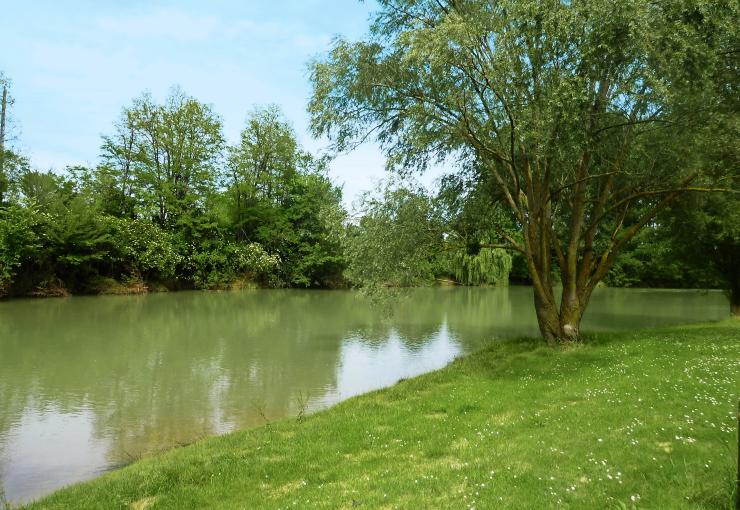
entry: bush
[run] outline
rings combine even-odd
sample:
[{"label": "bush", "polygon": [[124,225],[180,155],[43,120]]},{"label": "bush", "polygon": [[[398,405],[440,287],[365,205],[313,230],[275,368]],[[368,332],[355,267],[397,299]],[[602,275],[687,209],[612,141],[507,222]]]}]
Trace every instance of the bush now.
[{"label": "bush", "polygon": [[226,288],[239,277],[250,279],[259,279],[278,267],[279,261],[278,257],[268,254],[260,244],[252,243],[220,242],[213,245],[210,250],[200,250],[193,253],[190,259],[192,270],[192,278],[196,288],[209,289]]},{"label": "bush", "polygon": [[173,235],[167,232],[148,220],[107,217],[113,236],[115,244],[113,258],[130,274],[146,277],[170,278],[174,276],[176,268],[183,257],[177,252]]},{"label": "bush", "polygon": [[34,252],[41,247],[41,240],[37,230],[44,221],[46,217],[34,207],[24,207],[20,205],[15,204],[0,208],[0,296],[5,295],[13,281],[17,271],[24,259],[33,257]]}]

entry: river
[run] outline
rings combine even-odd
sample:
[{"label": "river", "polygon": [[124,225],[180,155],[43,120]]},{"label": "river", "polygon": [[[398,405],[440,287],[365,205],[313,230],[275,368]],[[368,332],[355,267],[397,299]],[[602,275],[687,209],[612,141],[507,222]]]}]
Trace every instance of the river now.
[{"label": "river", "polygon": [[[229,293],[187,292],[130,297],[79,297],[51,300],[21,300],[0,302],[0,502],[22,503],[74,482],[91,478],[145,455],[209,436],[327,407],[341,400],[443,366],[456,357],[479,349],[498,339],[537,334],[531,288],[514,286],[506,288],[440,288],[415,290],[380,307],[349,291],[259,290]],[[583,325],[583,331],[619,330],[719,319],[728,315],[727,299],[720,292],[612,289],[598,289],[594,295]]]}]

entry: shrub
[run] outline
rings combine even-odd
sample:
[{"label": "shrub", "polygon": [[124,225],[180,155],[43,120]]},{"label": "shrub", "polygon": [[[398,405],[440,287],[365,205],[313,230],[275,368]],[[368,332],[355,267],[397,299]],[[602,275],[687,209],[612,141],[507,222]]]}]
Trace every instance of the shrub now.
[{"label": "shrub", "polygon": [[32,257],[35,251],[39,249],[41,245],[38,230],[39,226],[44,222],[45,216],[34,207],[24,207],[20,205],[15,204],[0,208],[0,296],[5,295],[13,281],[17,270],[21,265],[24,259]]}]

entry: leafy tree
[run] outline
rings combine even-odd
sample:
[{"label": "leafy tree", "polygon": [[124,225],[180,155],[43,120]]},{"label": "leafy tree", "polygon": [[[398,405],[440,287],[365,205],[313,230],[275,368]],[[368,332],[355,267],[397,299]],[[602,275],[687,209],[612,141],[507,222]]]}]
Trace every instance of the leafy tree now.
[{"label": "leafy tree", "polygon": [[156,104],[148,93],[135,100],[131,107],[125,108],[112,136],[104,137],[102,147],[105,164],[99,168],[99,182],[109,187],[111,202],[109,209],[125,216],[132,216],[135,212],[153,218],[162,227],[171,227],[182,215],[203,209],[218,180],[218,164],[224,143],[221,120],[210,107],[188,96],[178,88],[174,88],[163,104]]},{"label": "leafy tree", "polygon": [[[594,288],[605,276],[626,244],[682,191],[697,189],[706,165],[695,148],[709,142],[702,130],[717,112],[717,99],[730,82],[720,70],[730,68],[737,42],[738,4],[705,0],[652,2],[646,0],[574,2],[522,0],[382,0],[368,39],[353,43],[338,38],[326,59],[314,63],[312,71],[313,96],[309,106],[314,134],[330,136],[338,150],[349,150],[366,137],[374,134],[387,152],[390,167],[423,170],[432,161],[453,157],[466,166],[475,165],[489,173],[519,227],[519,237],[500,231],[497,240],[523,254],[534,287],[535,307],[542,336],[549,341],[579,339],[579,325]],[[560,305],[555,296],[556,267],[562,282]]]},{"label": "leafy tree", "polygon": [[[442,189],[436,197],[430,196],[421,186],[408,182],[391,180],[383,184],[374,192],[364,196],[360,220],[350,227],[345,244],[349,261],[348,276],[354,283],[373,289],[379,286],[406,286],[427,284],[436,278],[453,279],[462,285],[495,285],[507,283],[512,260],[509,254],[485,241],[493,233],[485,227],[495,215],[484,215],[482,208],[490,213],[491,202],[476,202],[476,193],[457,193],[456,176],[448,176],[443,183]],[[473,225],[471,218],[484,217],[484,221]]]},{"label": "leafy tree", "polygon": [[439,271],[454,278],[458,282],[464,285],[494,285],[507,283],[512,267],[512,257],[495,242],[501,231],[512,237],[518,237],[516,225],[509,211],[500,202],[492,199],[497,193],[497,189],[487,173],[474,167],[460,173],[443,176],[439,192],[435,198],[435,203],[445,224],[444,247],[438,258]]},{"label": "leafy tree", "polygon": [[740,199],[731,195],[709,197],[703,196],[686,196],[673,207],[669,215],[670,238],[673,256],[694,266],[704,269],[720,282],[721,287],[727,290],[730,301],[732,315],[740,314],[740,233]]},{"label": "leafy tree", "polygon": [[[281,270],[284,280],[289,286],[306,287],[339,287],[343,285],[342,273],[346,264],[341,244],[346,214],[341,204],[341,190],[332,184],[321,167],[299,175],[290,182],[290,199],[281,209],[282,223],[288,226],[278,244],[274,246],[275,253],[279,254],[283,263]],[[260,228],[258,238],[267,247],[271,247],[271,233],[268,228]]]},{"label": "leafy tree", "polygon": [[424,284],[433,279],[435,270],[434,257],[442,245],[443,226],[431,200],[422,188],[390,182],[380,187],[375,194],[366,194],[363,200],[362,215],[357,225],[351,226],[348,233],[345,248],[349,262],[346,273],[350,281],[372,289],[384,286],[403,287]]},{"label": "leafy tree", "polygon": [[258,281],[270,272],[276,269],[280,261],[276,256],[268,254],[259,243],[251,243],[224,242],[217,246],[205,246],[195,252],[192,258],[193,269],[192,276],[196,287],[206,289],[225,288],[240,276],[248,276],[254,281]]},{"label": "leafy tree", "polygon": [[272,105],[265,108],[255,110],[249,117],[241,136],[240,144],[229,149],[228,165],[237,214],[242,213],[244,208],[257,201],[279,204],[285,200],[288,191],[285,186],[294,178],[299,170],[299,166],[311,157],[300,151],[295,134],[277,106]]},{"label": "leafy tree", "polygon": [[33,252],[25,260],[23,264],[25,280],[23,287],[45,287],[47,282],[52,282],[54,287],[64,283],[76,290],[82,290],[85,282],[100,273],[101,267],[107,266],[113,242],[110,230],[105,220],[89,203],[84,196],[76,192],[73,180],[49,172],[45,173],[30,171],[21,175],[19,187],[21,194],[30,206],[44,212],[43,220],[36,224],[39,240]]},{"label": "leafy tree", "polygon": [[500,249],[482,248],[476,253],[469,253],[463,250],[458,250],[451,252],[445,252],[437,257],[437,272],[452,276],[455,281],[463,285],[473,286],[486,285],[507,285],[512,263],[511,256],[505,251]]},{"label": "leafy tree", "polygon": [[11,80],[0,71],[0,206],[9,203],[17,185],[18,176],[29,169],[28,160],[14,149],[12,143],[14,139],[13,118],[11,114],[11,109],[14,104],[14,99],[10,93],[11,85]]},{"label": "leafy tree", "polygon": [[68,179],[50,172],[41,172],[29,170],[20,176],[18,186],[20,195],[26,200],[38,204],[46,213],[58,213],[64,211],[68,201],[72,196],[74,184]]},{"label": "leafy tree", "polygon": [[113,275],[125,274],[146,280],[159,280],[173,278],[177,267],[181,261],[181,256],[176,249],[174,236],[148,220],[142,219],[119,218],[107,216],[107,222],[109,226],[113,243],[111,257],[119,274]]},{"label": "leafy tree", "polygon": [[271,106],[253,112],[248,119],[239,144],[229,149],[228,166],[229,195],[232,199],[232,219],[238,239],[258,242],[282,261],[273,276],[272,284],[306,287],[339,285],[344,264],[344,258],[341,253],[341,233],[343,229],[344,212],[341,206],[341,191],[332,184],[326,175],[325,162],[302,150],[291,127],[277,107]]},{"label": "leafy tree", "polygon": [[[670,235],[673,252],[683,262],[705,270],[720,282],[720,286],[727,290],[730,299],[731,311],[734,315],[740,314],[740,217],[740,198],[736,193],[707,196],[684,196],[672,207],[666,222]],[[712,181],[727,188],[736,189],[740,188],[740,147],[737,142],[740,138],[740,82],[737,78],[740,72],[740,67],[737,57],[738,37],[735,29],[733,43],[728,52],[728,60],[716,70],[717,81],[725,85],[719,90],[714,107],[716,113],[699,133],[703,142],[699,149],[699,154],[708,170],[708,174]]]},{"label": "leafy tree", "polygon": [[0,207],[0,297],[7,293],[17,273],[23,262],[33,256],[40,244],[40,238],[37,227],[45,220],[38,208],[32,205],[27,207],[17,204],[12,204],[5,207]]},{"label": "leafy tree", "polygon": [[10,83],[8,79],[0,71],[0,205],[4,203],[5,199],[10,183],[6,168],[6,158],[12,154],[7,146],[8,136],[7,122],[9,109],[12,103],[12,99],[9,94]]}]

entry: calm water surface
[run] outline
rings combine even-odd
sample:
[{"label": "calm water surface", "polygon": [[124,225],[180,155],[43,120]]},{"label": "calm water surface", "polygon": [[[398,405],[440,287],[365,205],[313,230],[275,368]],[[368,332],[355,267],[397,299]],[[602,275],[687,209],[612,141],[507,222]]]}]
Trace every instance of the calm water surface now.
[{"label": "calm water surface", "polygon": [[[524,287],[491,289],[442,288],[418,290],[397,304],[392,315],[345,291],[249,291],[238,293],[179,293],[132,297],[100,297],[0,302],[0,501],[23,502],[75,481],[88,479],[146,454],[204,437],[297,414],[302,407],[313,410],[416,374],[442,367],[454,358],[480,348],[496,339],[537,334],[531,289]],[[719,319],[728,314],[728,302],[719,292],[603,289],[594,293],[583,330],[614,330]]]}]

